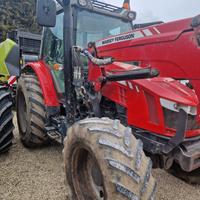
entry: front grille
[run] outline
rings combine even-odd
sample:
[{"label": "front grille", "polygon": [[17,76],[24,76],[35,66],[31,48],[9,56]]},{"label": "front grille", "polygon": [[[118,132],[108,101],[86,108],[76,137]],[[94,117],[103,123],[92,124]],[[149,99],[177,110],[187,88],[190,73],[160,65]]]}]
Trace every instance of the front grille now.
[{"label": "front grille", "polygon": [[[168,109],[164,108],[163,109],[164,116],[165,126],[169,128],[176,129],[177,122],[178,118],[178,112],[172,111]],[[196,116],[190,115],[188,115],[187,130],[193,130],[200,129],[200,124],[197,123]]]},{"label": "front grille", "polygon": [[154,123],[156,124],[160,124],[159,123],[158,113],[156,105],[156,100],[154,96],[147,92],[145,92],[145,94],[148,106],[149,120]]}]

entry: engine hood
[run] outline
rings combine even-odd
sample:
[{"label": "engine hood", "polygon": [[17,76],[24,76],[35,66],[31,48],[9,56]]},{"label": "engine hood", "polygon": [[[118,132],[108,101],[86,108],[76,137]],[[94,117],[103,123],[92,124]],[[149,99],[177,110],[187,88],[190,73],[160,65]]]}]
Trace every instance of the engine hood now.
[{"label": "engine hood", "polygon": [[[151,93],[156,94],[158,97],[173,101],[182,104],[192,106],[197,106],[199,103],[199,101],[195,92],[195,91],[182,84],[178,81],[171,78],[158,77],[156,78],[147,79],[133,80],[127,80],[129,81],[123,80],[127,82],[127,86],[130,90],[134,89],[138,90],[138,89],[142,88],[142,90],[147,91]],[[132,70],[141,68],[136,66],[124,63],[118,62],[116,62],[106,67],[106,71],[109,73],[118,73]]]}]

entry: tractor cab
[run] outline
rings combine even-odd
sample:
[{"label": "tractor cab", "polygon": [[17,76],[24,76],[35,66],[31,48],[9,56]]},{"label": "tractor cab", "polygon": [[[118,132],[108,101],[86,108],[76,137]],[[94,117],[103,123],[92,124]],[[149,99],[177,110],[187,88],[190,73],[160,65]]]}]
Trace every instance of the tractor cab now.
[{"label": "tractor cab", "polygon": [[[81,47],[86,49],[88,42],[94,42],[103,38],[108,38],[106,37],[117,35],[121,33],[127,32],[132,30],[133,26],[132,21],[136,18],[136,13],[127,9],[115,6],[101,2],[97,1],[89,1],[86,0],[82,1],[72,2],[73,21],[74,27],[72,35],[73,45]],[[54,27],[50,27],[44,28],[43,38],[45,38],[42,44],[41,59],[50,67],[51,71],[55,84],[58,95],[64,100],[65,87],[64,78],[63,68],[64,60],[64,55],[63,28],[64,12],[58,3],[57,8],[56,23]],[[86,57],[82,56],[85,67],[85,69],[87,65],[87,61]]]}]

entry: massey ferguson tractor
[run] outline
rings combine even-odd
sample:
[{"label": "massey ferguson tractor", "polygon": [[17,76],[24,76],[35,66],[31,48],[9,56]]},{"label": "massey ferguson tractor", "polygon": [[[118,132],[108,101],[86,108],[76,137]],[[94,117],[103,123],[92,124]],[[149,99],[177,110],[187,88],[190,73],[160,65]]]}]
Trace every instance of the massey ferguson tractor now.
[{"label": "massey ferguson tractor", "polygon": [[[29,148],[37,147],[48,144],[52,139],[64,145],[64,158],[66,177],[72,192],[71,199],[84,200],[118,200],[131,199],[137,200],[141,199],[145,200],[154,198],[156,187],[155,181],[151,174],[152,164],[151,159],[146,157],[143,151],[142,141],[137,139],[133,136],[131,128],[122,125],[118,117],[113,117],[115,112],[114,107],[110,109],[110,105],[106,103],[101,105],[105,107],[105,115],[97,115],[100,104],[91,82],[87,80],[88,72],[88,62],[85,55],[90,57],[94,62],[104,66],[105,64],[112,63],[114,59],[108,58],[103,59],[94,58],[90,52],[86,50],[82,52],[78,46],[85,47],[89,41],[93,41],[119,33],[132,30],[132,21],[135,17],[135,12],[96,1],[84,0],[75,1],[65,0],[56,2],[52,0],[37,0],[37,19],[39,24],[46,27],[44,30],[40,61],[27,63],[21,70],[21,75],[18,81],[16,101],[18,126],[22,143]],[[143,78],[157,76],[157,71],[147,69],[138,72],[132,71],[130,75],[133,79],[138,77]],[[104,80],[99,77],[100,84],[104,85],[108,84]],[[103,95],[99,92],[99,96]]]},{"label": "massey ferguson tractor", "polygon": [[[19,131],[22,143],[29,148],[45,145],[54,140],[64,145],[64,161],[67,180],[72,192],[72,199],[93,200],[154,199],[156,184],[151,174],[152,162],[143,152],[143,146],[147,155],[152,158],[154,166],[169,170],[175,163],[184,172],[186,177],[200,167],[200,133],[199,126],[196,120],[197,114],[197,109],[199,102],[194,90],[171,78],[158,77],[159,71],[148,65],[144,68],[138,67],[137,60],[127,59],[132,55],[131,50],[123,51],[132,40],[142,38],[144,33],[140,31],[132,32],[133,27],[132,22],[137,14],[129,10],[129,1],[125,0],[123,8],[92,0],[37,0],[37,22],[44,27],[40,61],[27,63],[21,71],[17,89],[17,115]],[[142,46],[136,54],[143,53]],[[147,29],[144,34],[150,35]]]}]

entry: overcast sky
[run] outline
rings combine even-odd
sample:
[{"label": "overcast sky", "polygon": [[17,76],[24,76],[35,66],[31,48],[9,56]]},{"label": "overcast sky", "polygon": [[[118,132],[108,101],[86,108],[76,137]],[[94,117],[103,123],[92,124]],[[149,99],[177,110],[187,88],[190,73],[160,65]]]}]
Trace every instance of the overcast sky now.
[{"label": "overcast sky", "polygon": [[[167,22],[165,21],[170,21],[183,18],[192,17],[196,15],[200,14],[200,0],[131,0],[131,8],[136,11],[137,11],[137,22],[145,22],[161,20]],[[111,1],[105,0],[102,1],[107,2],[120,6],[121,6],[123,2],[123,0],[113,0]]]}]

